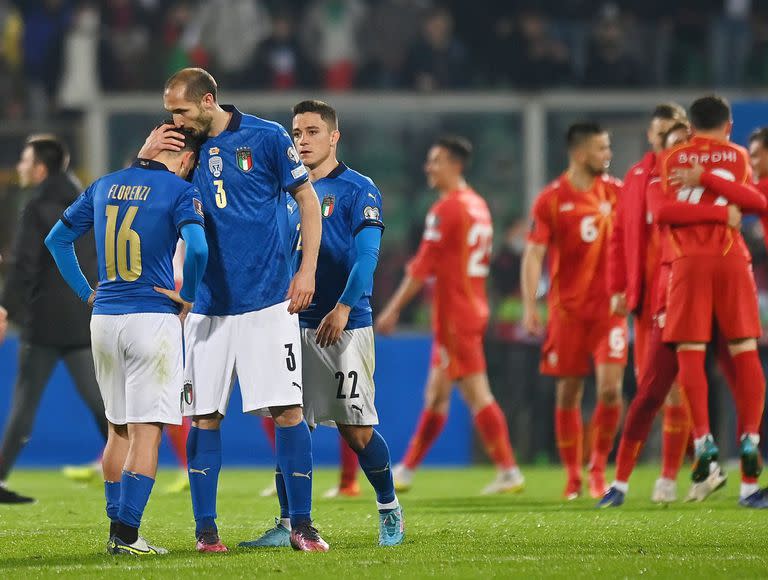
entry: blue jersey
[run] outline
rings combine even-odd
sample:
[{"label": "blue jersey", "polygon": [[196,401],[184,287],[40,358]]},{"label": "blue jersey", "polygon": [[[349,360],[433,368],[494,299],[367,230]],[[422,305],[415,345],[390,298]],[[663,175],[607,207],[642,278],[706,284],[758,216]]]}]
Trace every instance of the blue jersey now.
[{"label": "blue jersey", "polygon": [[[324,317],[334,308],[343,293],[356,258],[354,237],[363,227],[377,227],[383,229],[381,195],[372,180],[340,163],[329,175],[313,183],[321,204],[323,220],[322,236],[316,272],[316,291],[311,306],[300,313],[300,325],[304,328],[316,328]],[[370,303],[372,287],[368,287],[357,303],[352,307],[346,329],[362,328],[372,325],[372,311]],[[291,199],[288,204],[289,224],[293,270],[297,270],[301,261],[301,239],[299,210],[295,201]]]},{"label": "blue jersey", "polygon": [[201,148],[198,167],[194,171],[193,183],[202,191],[209,253],[206,271],[197,292],[194,312],[209,315],[233,315],[263,309],[285,300],[291,277],[289,258],[281,233],[287,226],[287,191],[292,191],[308,179],[308,175],[285,129],[276,123],[241,113],[234,107],[225,105],[224,109],[232,113],[229,125],[220,135],[208,138]]},{"label": "blue jersey", "polygon": [[173,259],[181,227],[189,223],[204,224],[201,196],[197,188],[167,170],[166,166],[155,161],[139,159],[129,168],[109,174],[97,180],[64,212],[61,221],[76,234],[81,235],[94,228],[98,262],[99,280],[93,314],[164,313],[178,313],[178,305],[164,295],[154,290],[155,286],[170,289],[174,289]]}]

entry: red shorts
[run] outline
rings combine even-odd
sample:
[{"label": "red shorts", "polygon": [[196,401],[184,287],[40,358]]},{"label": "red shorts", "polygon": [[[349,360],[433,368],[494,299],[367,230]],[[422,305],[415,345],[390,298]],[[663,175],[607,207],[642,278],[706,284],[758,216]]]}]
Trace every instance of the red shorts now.
[{"label": "red shorts", "polygon": [[646,308],[638,315],[635,315],[633,319],[634,337],[634,367],[636,379],[640,378],[640,372],[644,365],[649,347],[649,343],[654,324],[654,318],[650,305]]},{"label": "red shorts", "polygon": [[457,380],[466,376],[487,371],[484,350],[484,332],[476,333],[445,332],[435,336],[432,347],[431,362],[431,367],[443,369],[451,380]]},{"label": "red shorts", "polygon": [[593,360],[595,365],[610,363],[627,364],[627,318],[612,316],[596,320],[583,320],[561,312],[552,312],[547,329],[547,336],[543,346],[540,370],[542,374],[560,377],[582,377],[590,374]]},{"label": "red shorts", "polygon": [[760,337],[762,333],[759,316],[757,291],[750,263],[738,256],[714,257],[682,257],[673,262],[668,287],[666,317],[663,330],[663,341],[672,343],[691,342],[707,343],[712,339],[712,325],[714,319],[723,338],[729,340]]}]

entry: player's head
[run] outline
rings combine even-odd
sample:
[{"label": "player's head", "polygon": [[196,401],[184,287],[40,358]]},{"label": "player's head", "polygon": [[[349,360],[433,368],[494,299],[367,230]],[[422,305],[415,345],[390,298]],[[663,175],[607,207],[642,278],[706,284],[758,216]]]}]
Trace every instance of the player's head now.
[{"label": "player's head", "polygon": [[173,115],[173,120],[176,125],[187,127],[202,135],[207,135],[210,131],[213,121],[213,112],[218,109],[217,98],[217,85],[213,76],[202,68],[185,68],[172,75],[166,82],[164,90],[163,99],[165,109]]},{"label": "player's head", "polygon": [[685,121],[678,121],[669,127],[662,137],[662,149],[669,149],[689,140],[691,132],[691,128],[689,123]]},{"label": "player's head", "polygon": [[648,142],[654,152],[657,153],[664,149],[663,142],[663,138],[673,125],[679,122],[683,122],[687,120],[687,116],[683,107],[678,104],[673,102],[658,104],[652,114],[647,133]]},{"label": "player's head", "polygon": [[[155,159],[165,164],[169,170],[173,172],[181,178],[186,178],[195,165],[201,144],[205,137],[189,127],[182,127],[176,130],[184,135],[184,144],[181,150],[175,151],[165,150],[158,154]],[[171,121],[166,121],[166,124],[175,124]]]},{"label": "player's head", "polygon": [[69,163],[69,154],[67,148],[56,136],[48,134],[41,134],[28,137],[17,164],[17,169],[20,185],[26,187],[38,185],[50,175],[66,171]]},{"label": "player's head", "polygon": [[292,136],[296,148],[303,163],[310,169],[314,169],[331,157],[336,158],[336,149],[340,136],[338,128],[338,117],[334,108],[321,100],[306,100],[298,103],[293,107]]},{"label": "player's head", "polygon": [[715,95],[709,95],[698,99],[693,102],[690,108],[690,120],[695,133],[711,133],[717,136],[727,138],[730,134],[732,126],[732,118],[730,105],[727,100],[722,97]]},{"label": "player's head", "polygon": [[472,154],[472,144],[468,139],[458,136],[445,136],[436,140],[429,150],[424,168],[430,187],[443,191],[456,187],[457,181],[463,178],[463,175],[471,160]]},{"label": "player's head", "polygon": [[754,174],[758,179],[762,179],[768,177],[768,127],[762,127],[755,130],[749,137],[749,149],[750,161]]},{"label": "player's head", "polygon": [[610,138],[609,133],[596,122],[588,121],[573,123],[567,131],[566,140],[570,161],[573,164],[595,176],[604,174],[609,168],[612,157]]}]

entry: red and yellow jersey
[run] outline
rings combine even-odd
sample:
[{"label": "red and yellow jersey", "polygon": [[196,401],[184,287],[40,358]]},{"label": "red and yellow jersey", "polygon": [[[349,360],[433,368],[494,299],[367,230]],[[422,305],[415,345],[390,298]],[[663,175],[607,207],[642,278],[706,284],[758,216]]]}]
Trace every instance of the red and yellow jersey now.
[{"label": "red and yellow jersey", "polygon": [[544,189],[537,199],[532,210],[532,225],[528,238],[530,242],[548,246],[548,264],[551,286],[548,297],[549,310],[560,309],[584,319],[602,318],[609,315],[609,297],[607,285],[607,248],[612,229],[613,216],[622,184],[620,180],[606,175],[596,177],[588,191],[578,191],[573,188],[565,173]]},{"label": "red and yellow jersey", "polygon": [[[678,187],[670,185],[669,178],[674,170],[680,168],[688,168],[697,161],[706,171],[720,178],[739,184],[749,184],[753,181],[747,150],[733,143],[695,135],[690,141],[673,148],[660,155],[658,171],[661,180],[660,185],[663,193],[667,200],[706,205],[727,206],[728,201],[709,187]],[[700,224],[670,226],[664,246],[671,255],[665,255],[663,260],[668,261],[685,256],[723,256],[733,253],[749,259],[749,252],[739,231],[720,223],[698,223]]]},{"label": "red and yellow jersey", "polygon": [[489,272],[493,235],[493,227],[489,209],[484,199],[469,187],[442,196],[431,208],[427,215],[424,234],[416,256],[410,262],[407,268],[409,275],[420,280],[434,276],[433,326],[438,335],[444,330],[465,330],[469,332],[481,332],[487,323],[489,312],[486,291],[486,279]]}]

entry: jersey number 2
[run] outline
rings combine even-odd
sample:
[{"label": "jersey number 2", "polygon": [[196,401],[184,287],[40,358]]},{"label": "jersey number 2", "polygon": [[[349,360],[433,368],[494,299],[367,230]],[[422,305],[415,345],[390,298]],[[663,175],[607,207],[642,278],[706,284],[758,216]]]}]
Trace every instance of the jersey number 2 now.
[{"label": "jersey number 2", "polygon": [[125,281],[131,282],[138,279],[142,273],[141,250],[141,242],[139,234],[130,228],[138,210],[138,206],[130,206],[127,210],[116,235],[119,206],[115,205],[106,205],[105,259],[106,271],[108,280],[115,280],[118,274]]},{"label": "jersey number 2", "polygon": [[469,256],[467,272],[469,277],[487,277],[489,273],[489,261],[492,248],[493,234],[492,226],[490,224],[476,223],[469,229],[467,243],[472,250]]}]

